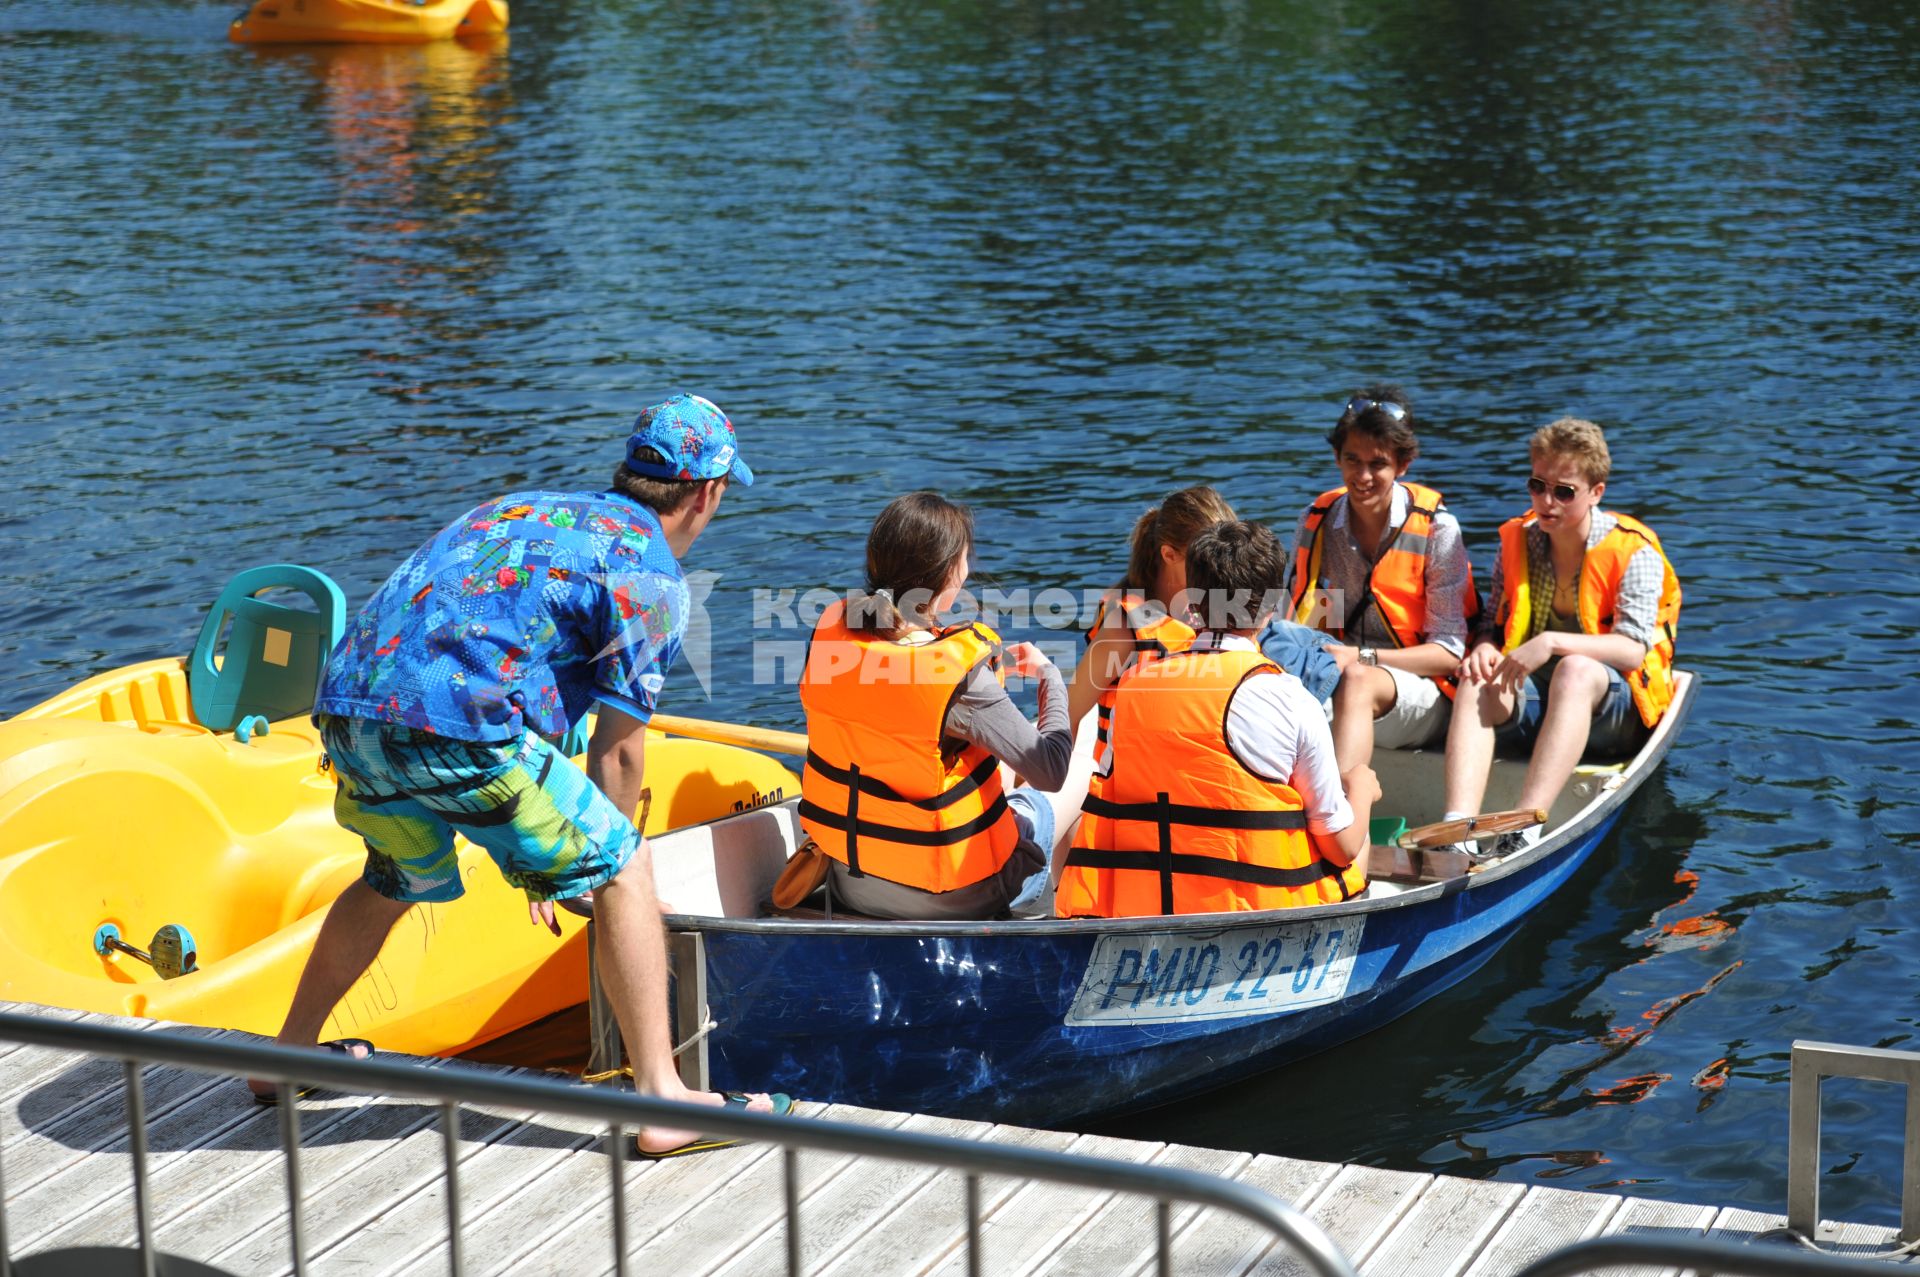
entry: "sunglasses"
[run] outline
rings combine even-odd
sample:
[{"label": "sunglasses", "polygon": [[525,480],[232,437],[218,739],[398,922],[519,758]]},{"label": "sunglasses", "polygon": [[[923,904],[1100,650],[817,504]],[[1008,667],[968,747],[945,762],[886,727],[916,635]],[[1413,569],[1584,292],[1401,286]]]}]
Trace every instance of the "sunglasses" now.
[{"label": "sunglasses", "polygon": [[1371,409],[1378,409],[1398,423],[1407,419],[1410,409],[1396,402],[1375,400],[1362,395],[1355,395],[1347,401],[1346,412],[1356,414]]},{"label": "sunglasses", "polygon": [[1550,485],[1536,476],[1530,476],[1527,481],[1527,487],[1530,493],[1537,496],[1546,493],[1550,489],[1555,499],[1562,503],[1570,503],[1578,494],[1580,490],[1569,484],[1558,484]]}]

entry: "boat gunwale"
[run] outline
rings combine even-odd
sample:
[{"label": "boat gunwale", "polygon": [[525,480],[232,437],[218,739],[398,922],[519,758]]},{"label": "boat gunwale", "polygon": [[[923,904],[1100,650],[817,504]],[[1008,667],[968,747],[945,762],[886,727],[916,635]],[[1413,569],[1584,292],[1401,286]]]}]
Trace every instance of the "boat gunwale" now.
[{"label": "boat gunwale", "polygon": [[[1457,894],[1486,888],[1531,871],[1573,847],[1589,833],[1611,818],[1662,764],[1691,710],[1698,688],[1697,676],[1690,670],[1676,670],[1674,698],[1649,739],[1618,775],[1622,782],[1596,796],[1574,819],[1534,846],[1479,873],[1459,875],[1386,896],[1279,910],[1108,918],[917,921],[869,919],[846,921],[766,917],[744,918],[672,913],[662,919],[669,932],[754,934],[766,937],[815,935],[967,939],[1010,936],[1042,936],[1061,940],[1102,935],[1207,930],[1230,931],[1285,922],[1307,922],[1369,914],[1424,904]],[[751,813],[736,813],[703,823],[709,825]],[[759,810],[797,806],[797,798]],[[671,833],[649,838],[656,844]]]}]

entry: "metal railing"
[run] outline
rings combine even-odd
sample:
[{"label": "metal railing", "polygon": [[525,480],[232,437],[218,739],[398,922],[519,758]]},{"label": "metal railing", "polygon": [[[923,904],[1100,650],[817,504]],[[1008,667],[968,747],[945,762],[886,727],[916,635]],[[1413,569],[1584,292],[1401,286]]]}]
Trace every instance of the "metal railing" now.
[{"label": "metal railing", "polygon": [[[1316,1277],[1354,1277],[1355,1269],[1322,1229],[1293,1207],[1237,1181],[1192,1171],[889,1129],[687,1105],[637,1094],[543,1079],[435,1069],[375,1058],[358,1060],[256,1042],[207,1040],[159,1030],[145,1031],[0,1012],[0,1039],[124,1060],[136,1216],[142,1272],[155,1274],[158,1256],[150,1210],[142,1062],[278,1082],[293,1267],[296,1277],[308,1270],[299,1151],[299,1110],[293,1095],[296,1083],[427,1099],[440,1104],[445,1163],[449,1266],[455,1275],[462,1272],[458,1146],[460,1105],[492,1105],[608,1122],[603,1142],[608,1154],[615,1272],[628,1273],[625,1143],[629,1129],[646,1124],[698,1129],[720,1136],[773,1143],[783,1147],[787,1270],[792,1277],[802,1273],[799,1149],[933,1165],[966,1174],[967,1272],[974,1277],[982,1273],[980,1178],[989,1174],[1146,1196],[1156,1201],[1159,1274],[1171,1273],[1172,1205],[1179,1203],[1224,1210],[1271,1231]],[[4,1166],[0,1164],[0,1277],[9,1277],[11,1263],[4,1209]]]},{"label": "metal railing", "polygon": [[1612,1235],[1575,1243],[1540,1257],[1519,1271],[1513,1277],[1573,1277],[1632,1265],[1639,1271],[1680,1269],[1718,1277],[1884,1277],[1888,1265],[1878,1260],[1834,1257],[1782,1246],[1765,1246],[1698,1239]]},{"label": "metal railing", "polygon": [[1920,1238],[1920,1053],[1795,1040],[1791,1049],[1788,1172],[1788,1229],[1812,1239],[1819,1219],[1819,1158],[1821,1123],[1821,1083],[1828,1076],[1895,1082],[1906,1086],[1900,1240],[1911,1244]]}]

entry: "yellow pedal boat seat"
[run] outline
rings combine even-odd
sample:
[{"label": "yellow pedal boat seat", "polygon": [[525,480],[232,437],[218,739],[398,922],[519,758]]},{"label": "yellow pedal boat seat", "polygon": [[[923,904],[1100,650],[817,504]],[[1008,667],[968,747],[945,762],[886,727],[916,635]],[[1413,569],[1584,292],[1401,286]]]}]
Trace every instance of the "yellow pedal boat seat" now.
[{"label": "yellow pedal boat seat", "polygon": [[[149,661],[94,677],[0,724],[0,999],[270,1034],[277,1030],[330,902],[363,872],[364,847],[332,819],[333,786],[315,729],[303,714],[278,720],[244,743],[193,718],[186,660]],[[560,938],[528,922],[525,895],[507,885],[484,852],[462,841],[457,845],[466,896],[447,905],[415,905],[397,924],[375,963],[334,1009],[324,1037],[367,1036],[384,1050],[452,1055],[587,1000],[585,921],[562,911]],[[798,793],[798,779],[776,760],[752,751],[654,733],[648,739],[645,795],[636,817],[650,835],[707,821]],[[108,925],[138,943],[169,925],[190,934],[197,946],[195,969],[170,977],[94,938]]]}]

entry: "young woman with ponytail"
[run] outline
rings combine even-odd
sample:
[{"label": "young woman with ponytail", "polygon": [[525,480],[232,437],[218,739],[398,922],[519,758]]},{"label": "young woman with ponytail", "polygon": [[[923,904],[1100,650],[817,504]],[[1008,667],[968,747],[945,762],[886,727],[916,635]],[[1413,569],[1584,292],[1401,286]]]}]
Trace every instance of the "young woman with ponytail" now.
[{"label": "young woman with ponytail", "polygon": [[[968,509],[924,490],[895,499],[876,519],[867,542],[865,588],[828,607],[815,629],[800,682],[809,738],[800,811],[803,826],[830,861],[828,886],[836,905],[864,914],[904,920],[1002,917],[1028,877],[1046,867],[1058,817],[1046,793],[1060,789],[1067,776],[1073,744],[1064,685],[1055,666],[1031,643],[1007,645],[983,622],[942,625],[969,572],[974,527]],[[1007,673],[1040,680],[1038,727],[1010,701],[1002,682]],[[1007,792],[999,768],[1003,761],[1029,783]]]},{"label": "young woman with ponytail", "polygon": [[[1177,490],[1139,516],[1134,526],[1127,575],[1108,595],[1086,639],[1088,645],[1068,688],[1068,713],[1076,728],[1096,703],[1109,709],[1108,693],[1123,672],[1140,659],[1153,659],[1187,649],[1195,634],[1178,596],[1187,588],[1185,550],[1197,535],[1218,523],[1233,521],[1236,515],[1224,498],[1211,486],[1197,485]],[[1096,742],[1104,735],[1104,722],[1097,727]]]}]

